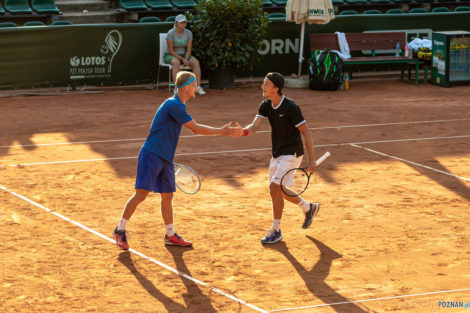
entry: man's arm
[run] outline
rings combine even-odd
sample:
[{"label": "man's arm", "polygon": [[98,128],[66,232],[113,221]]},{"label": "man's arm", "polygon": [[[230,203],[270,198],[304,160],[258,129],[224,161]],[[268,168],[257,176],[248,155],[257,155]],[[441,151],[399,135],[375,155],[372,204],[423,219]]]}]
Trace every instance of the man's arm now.
[{"label": "man's arm", "polygon": [[[242,136],[246,136],[255,134],[263,122],[264,120],[265,119],[259,116],[255,116],[255,117],[252,123],[243,128],[243,132]],[[239,126],[238,123],[237,126]]]},{"label": "man's arm", "polygon": [[314,147],[313,140],[309,131],[307,123],[306,122],[298,126],[299,131],[302,133],[307,150],[308,156],[308,162],[307,166],[309,171],[313,173],[316,169],[316,166],[314,152]]},{"label": "man's arm", "polygon": [[231,121],[222,127],[217,128],[201,124],[199,124],[193,120],[183,124],[183,125],[193,132],[194,134],[203,135],[222,135],[226,136],[237,137],[242,135],[243,131],[240,126],[236,127],[231,127],[232,123]]}]

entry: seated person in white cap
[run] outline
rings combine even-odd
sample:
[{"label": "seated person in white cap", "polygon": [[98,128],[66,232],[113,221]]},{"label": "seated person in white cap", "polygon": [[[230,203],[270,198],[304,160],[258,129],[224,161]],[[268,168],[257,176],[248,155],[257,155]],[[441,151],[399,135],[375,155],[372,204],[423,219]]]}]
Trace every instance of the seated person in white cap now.
[{"label": "seated person in white cap", "polygon": [[191,56],[193,37],[192,32],[186,28],[187,20],[185,14],[180,14],[176,16],[175,21],[174,28],[168,32],[166,38],[168,49],[168,53],[165,53],[164,58],[164,63],[171,63],[172,67],[173,67],[172,72],[173,81],[175,81],[177,73],[180,71],[181,63],[185,66],[189,66],[192,70],[196,77],[198,88],[197,92],[200,96],[206,94],[200,85],[201,79],[201,70],[199,62],[195,57]]}]

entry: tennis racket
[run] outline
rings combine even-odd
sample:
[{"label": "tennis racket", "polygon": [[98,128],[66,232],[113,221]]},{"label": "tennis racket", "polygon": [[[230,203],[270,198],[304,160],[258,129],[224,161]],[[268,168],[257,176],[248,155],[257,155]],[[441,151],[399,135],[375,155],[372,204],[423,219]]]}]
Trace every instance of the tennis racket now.
[{"label": "tennis racket", "polygon": [[183,192],[187,194],[194,194],[198,192],[201,186],[201,181],[197,173],[190,167],[186,165],[180,164],[174,164],[175,176],[175,182],[177,187]]},{"label": "tennis racket", "polygon": [[[291,169],[285,173],[281,179],[281,188],[282,192],[288,196],[293,197],[297,196],[303,193],[307,189],[312,173],[308,172],[306,167],[302,168],[295,168]],[[316,166],[318,166],[327,158],[331,155],[330,152],[327,152],[319,158],[316,162]],[[291,186],[286,186],[284,184],[292,173],[294,171],[294,177],[293,182]]]}]

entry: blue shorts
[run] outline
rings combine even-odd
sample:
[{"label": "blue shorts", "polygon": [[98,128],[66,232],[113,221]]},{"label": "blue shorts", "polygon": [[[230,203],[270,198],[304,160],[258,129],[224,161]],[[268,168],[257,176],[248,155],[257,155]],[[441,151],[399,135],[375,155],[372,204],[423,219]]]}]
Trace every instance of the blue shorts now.
[{"label": "blue shorts", "polygon": [[158,193],[172,193],[176,191],[175,186],[175,181],[174,164],[161,158],[157,155],[144,149],[141,149],[139,155],[138,164],[135,187],[137,189],[141,189]]}]

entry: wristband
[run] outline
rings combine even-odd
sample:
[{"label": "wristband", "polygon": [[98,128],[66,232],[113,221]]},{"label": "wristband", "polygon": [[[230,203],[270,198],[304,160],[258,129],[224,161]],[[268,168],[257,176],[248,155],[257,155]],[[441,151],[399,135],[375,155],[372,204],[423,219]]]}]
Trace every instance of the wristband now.
[{"label": "wristband", "polygon": [[247,129],[243,129],[243,133],[242,136],[248,136],[249,134],[249,130]]}]

